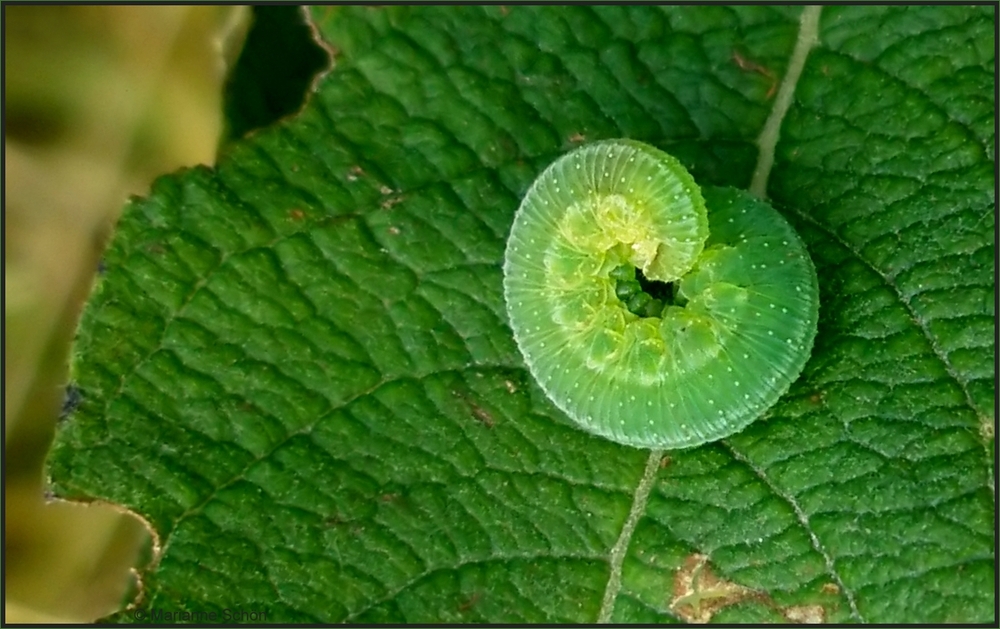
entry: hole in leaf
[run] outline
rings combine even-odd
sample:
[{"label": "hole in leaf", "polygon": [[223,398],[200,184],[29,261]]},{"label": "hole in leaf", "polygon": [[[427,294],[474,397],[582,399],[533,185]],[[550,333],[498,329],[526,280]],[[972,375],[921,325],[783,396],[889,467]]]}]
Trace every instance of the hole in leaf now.
[{"label": "hole in leaf", "polygon": [[238,59],[228,78],[224,93],[225,142],[236,140],[253,130],[267,126],[300,109],[305,101],[315,76],[331,64],[330,56],[314,39],[312,32],[306,23],[301,6],[253,6],[253,21]]}]

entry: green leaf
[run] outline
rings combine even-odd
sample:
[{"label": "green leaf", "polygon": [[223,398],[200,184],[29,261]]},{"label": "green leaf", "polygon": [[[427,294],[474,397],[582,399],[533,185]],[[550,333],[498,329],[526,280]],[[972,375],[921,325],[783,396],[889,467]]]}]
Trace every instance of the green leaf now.
[{"label": "green leaf", "polygon": [[758,160],[757,145],[800,37],[800,7],[494,7],[314,8],[315,26],[337,57],[302,112],[234,144],[218,165],[160,178],[147,198],[130,202],[107,253],[106,267],[81,320],[71,370],[83,401],[59,430],[48,465],[53,492],[68,498],[109,500],[144,516],[158,534],[159,556],[143,570],[143,598],[120,622],[166,612],[266,611],[267,622],[675,622],[680,621],[985,622],[994,617],[994,566],[994,11],[984,7],[826,7],[779,133],[767,193],[805,238],[821,279],[821,313],[815,350],[801,378],[769,414],[732,439],[665,456],[614,445],[573,428],[529,378],[506,323],[500,263],[513,214],[530,181],[555,157],[584,141],[625,136],[651,143],[679,157],[700,183],[748,187]]}]

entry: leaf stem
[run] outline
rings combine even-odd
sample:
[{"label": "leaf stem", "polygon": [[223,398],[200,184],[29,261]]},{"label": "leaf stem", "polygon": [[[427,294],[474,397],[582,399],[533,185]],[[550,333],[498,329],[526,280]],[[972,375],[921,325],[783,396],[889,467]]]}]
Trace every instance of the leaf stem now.
[{"label": "leaf stem", "polygon": [[822,6],[806,6],[801,14],[798,37],[771,111],[757,140],[759,151],[758,158],[749,191],[759,198],[766,198],[767,183],[774,159],[775,146],[780,135],[781,124],[791,104],[796,86],[811,48],[818,43],[818,32],[819,20]]},{"label": "leaf stem", "polygon": [[623,561],[631,539],[639,520],[645,511],[647,501],[658,471],[663,454],[662,450],[652,450],[647,461],[642,478],[636,487],[631,508],[618,539],[612,548],[609,555],[610,572],[596,623],[606,623],[610,622],[617,596],[621,588],[621,573]]}]

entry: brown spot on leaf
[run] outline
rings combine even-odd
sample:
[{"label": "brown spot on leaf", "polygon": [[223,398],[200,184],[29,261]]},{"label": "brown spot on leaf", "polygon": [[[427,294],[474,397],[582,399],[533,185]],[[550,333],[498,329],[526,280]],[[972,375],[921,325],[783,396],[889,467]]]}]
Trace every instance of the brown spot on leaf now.
[{"label": "brown spot on leaf", "polygon": [[458,610],[460,612],[465,612],[469,610],[475,606],[479,601],[482,597],[482,592],[475,592],[467,599],[459,605]]},{"label": "brown spot on leaf", "polygon": [[576,144],[586,141],[586,136],[581,133],[577,132],[570,136],[567,140],[571,143]]},{"label": "brown spot on leaf", "polygon": [[831,582],[826,582],[821,587],[821,591],[826,594],[830,594],[837,595],[840,593],[840,589],[838,585]]},{"label": "brown spot on leaf", "polygon": [[509,393],[514,394],[512,393],[516,393],[517,389],[517,388],[513,382],[509,380],[505,380],[505,385]]},{"label": "brown spot on leaf", "polygon": [[393,193],[394,191],[393,189],[385,185],[382,185],[379,189],[380,193],[384,195],[388,195]]},{"label": "brown spot on leaf", "polygon": [[387,210],[400,203],[404,201],[405,197],[401,195],[399,196],[393,197],[386,200],[381,203],[381,207],[383,210]]},{"label": "brown spot on leaf", "polygon": [[777,78],[771,70],[762,65],[743,56],[737,51],[733,50],[732,59],[741,70],[749,72],[755,72],[770,80],[769,88],[764,98],[768,100],[773,97],[776,91],[778,84]]},{"label": "brown spot on leaf", "polygon": [[495,423],[493,416],[487,411],[476,403],[469,397],[456,390],[453,390],[453,395],[463,401],[468,405],[473,416],[478,421],[490,428],[494,427]]},{"label": "brown spot on leaf", "polygon": [[291,220],[296,221],[300,221],[305,218],[305,214],[302,210],[297,208],[292,208],[294,209],[289,210],[288,215]]},{"label": "brown spot on leaf", "polygon": [[795,606],[790,606],[782,609],[782,613],[790,622],[800,624],[822,624],[825,620],[825,609],[819,605],[799,605]]},{"label": "brown spot on leaf", "polygon": [[669,607],[686,622],[701,624],[708,623],[718,611],[747,599],[760,597],[759,592],[717,577],[712,570],[706,555],[696,553],[687,557],[681,569],[675,574],[672,599]]},{"label": "brown spot on leaf", "polygon": [[353,165],[349,170],[346,176],[348,181],[356,181],[360,177],[365,175],[365,171],[361,167],[357,165]]},{"label": "brown spot on leaf", "polygon": [[323,520],[324,525],[328,527],[333,527],[341,525],[345,523],[339,516],[332,516],[327,518]]},{"label": "brown spot on leaf", "polygon": [[663,456],[659,463],[659,468],[664,469],[669,466],[672,461],[671,456]]},{"label": "brown spot on leaf", "polygon": [[488,427],[492,428],[496,424],[491,414],[486,411],[480,407],[474,405],[472,410],[474,415],[477,419],[483,423]]},{"label": "brown spot on leaf", "polygon": [[[793,624],[818,624],[826,621],[826,609],[820,604],[791,605],[784,607],[778,605],[768,593],[727,581],[714,574],[707,556],[695,553],[688,556],[680,570],[675,574],[673,597],[669,607],[685,622],[696,624],[708,623],[718,611],[744,601],[753,600],[779,613]],[[822,591],[829,593],[839,593],[839,589],[833,582],[822,585]]]},{"label": "brown spot on leaf", "polygon": [[399,228],[394,226],[390,226],[387,231],[392,235],[399,235],[401,232]]}]

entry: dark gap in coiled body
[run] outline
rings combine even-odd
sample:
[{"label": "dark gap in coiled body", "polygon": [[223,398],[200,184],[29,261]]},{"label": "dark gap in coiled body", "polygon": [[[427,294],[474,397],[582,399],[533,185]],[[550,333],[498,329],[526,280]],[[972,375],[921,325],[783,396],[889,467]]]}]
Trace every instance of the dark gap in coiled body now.
[{"label": "dark gap in coiled body", "polygon": [[625,304],[629,311],[641,317],[659,317],[665,306],[674,304],[674,288],[673,283],[651,280],[645,277],[641,270],[628,264],[623,264],[612,271],[610,277],[616,281],[616,295]]}]

